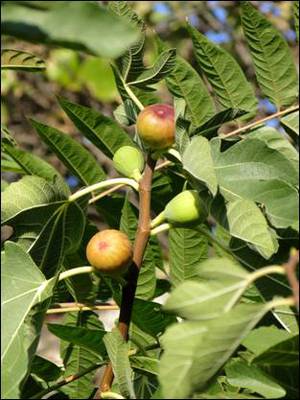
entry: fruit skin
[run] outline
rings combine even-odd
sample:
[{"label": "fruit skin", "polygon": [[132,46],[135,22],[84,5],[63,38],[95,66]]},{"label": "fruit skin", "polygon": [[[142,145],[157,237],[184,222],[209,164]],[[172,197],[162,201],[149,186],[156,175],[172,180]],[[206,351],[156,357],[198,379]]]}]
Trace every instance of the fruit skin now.
[{"label": "fruit skin", "polygon": [[116,276],[121,275],[126,272],[128,267],[132,263],[133,252],[132,245],[126,234],[120,231],[113,229],[108,229],[96,233],[89,241],[86,248],[86,255],[89,262],[97,271]]},{"label": "fruit skin", "polygon": [[172,106],[165,104],[155,104],[144,108],[138,116],[136,124],[138,134],[141,138],[145,144],[154,150],[160,150],[165,149],[172,146],[174,142],[175,138],[175,124],[174,109]]},{"label": "fruit skin", "polygon": [[144,159],[143,155],[141,151],[135,147],[131,146],[123,146],[118,149],[114,155],[113,160],[113,164],[116,170],[121,174],[129,178],[132,178],[139,181],[144,168]]},{"label": "fruit skin", "polygon": [[166,221],[174,225],[190,225],[190,224],[202,221],[205,219],[206,215],[201,204],[200,198],[197,191],[193,190],[185,190],[173,198],[166,206],[163,212],[161,213],[152,221],[151,226],[152,228],[157,226]]}]

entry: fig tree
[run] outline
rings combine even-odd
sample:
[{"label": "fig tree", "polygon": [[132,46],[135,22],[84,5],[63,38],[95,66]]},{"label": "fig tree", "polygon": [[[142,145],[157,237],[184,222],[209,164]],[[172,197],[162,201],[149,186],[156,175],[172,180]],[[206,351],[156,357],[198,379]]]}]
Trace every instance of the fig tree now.
[{"label": "fig tree", "polygon": [[157,226],[166,221],[174,225],[188,225],[194,223],[203,221],[207,215],[204,211],[197,191],[193,190],[185,190],[176,196],[168,203],[163,211],[152,221],[151,226],[153,228]]},{"label": "fig tree", "polygon": [[172,146],[174,142],[175,136],[174,107],[166,104],[155,104],[145,107],[138,116],[136,125],[138,134],[143,141],[150,149],[155,150],[162,150]]},{"label": "fig tree", "polygon": [[132,245],[127,235],[120,231],[113,229],[108,229],[96,233],[89,241],[86,248],[86,255],[89,262],[97,271],[116,276],[121,275],[126,272],[128,267],[132,261],[133,253]]},{"label": "fig tree", "polygon": [[116,170],[121,174],[129,178],[133,178],[137,181],[139,181],[144,168],[144,158],[142,152],[134,146],[123,146],[118,149],[114,155],[113,160],[113,164]]}]

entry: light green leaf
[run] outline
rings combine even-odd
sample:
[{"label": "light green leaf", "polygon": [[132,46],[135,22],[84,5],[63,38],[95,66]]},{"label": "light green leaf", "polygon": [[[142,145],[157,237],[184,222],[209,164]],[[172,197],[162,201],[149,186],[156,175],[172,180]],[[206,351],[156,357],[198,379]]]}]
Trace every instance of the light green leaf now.
[{"label": "light green leaf", "polygon": [[59,191],[57,187],[44,179],[36,176],[25,176],[18,181],[11,183],[3,193],[1,201],[1,215],[2,223],[8,222],[13,217],[30,208],[37,206],[46,205],[52,203],[60,204],[60,202],[66,198]]},{"label": "light green leaf", "polygon": [[57,185],[65,196],[68,197],[70,193],[68,186],[65,182],[63,178],[57,170],[53,166],[34,154],[27,152],[6,143],[2,143],[3,150],[13,158],[28,175],[35,175],[45,179]]},{"label": "light green leaf", "polygon": [[227,216],[230,234],[233,236],[245,241],[253,246],[264,258],[269,259],[278,249],[278,242],[273,236],[265,218],[261,210],[253,201],[244,199],[239,199],[234,201],[230,201],[226,206],[227,210]]},{"label": "light green leaf", "polygon": [[232,360],[225,368],[226,373],[228,381],[230,384],[239,388],[243,388],[248,389],[263,396],[268,399],[277,398],[281,398],[285,396],[286,392],[274,379],[265,372],[259,368],[253,365],[249,366],[245,361],[237,359],[238,360]]},{"label": "light green leaf", "polygon": [[108,354],[111,361],[114,373],[117,380],[118,384],[121,394],[127,398],[136,398],[135,396],[133,384],[132,379],[133,372],[130,365],[129,356],[129,344],[125,342],[118,329],[115,329],[111,332],[106,334],[103,340],[107,349]]},{"label": "light green leaf", "polygon": [[105,57],[114,58],[120,56],[127,48],[138,40],[139,36],[139,31],[125,20],[111,13],[104,7],[92,2],[75,2],[62,1],[54,3],[53,7],[46,9],[42,9],[34,7],[26,7],[26,5],[13,3],[4,5],[2,24],[2,33],[6,35],[11,35],[21,39],[36,42],[59,45],[65,47],[81,50]]},{"label": "light green leaf", "polygon": [[176,53],[176,49],[170,49],[161,53],[158,57],[153,66],[146,69],[137,77],[134,81],[128,82],[128,85],[144,88],[148,86],[148,85],[152,85],[158,82],[163,79],[170,74],[175,65]]},{"label": "light green leaf", "polygon": [[2,283],[3,287],[1,305],[2,309],[1,318],[2,327],[6,326],[2,334],[1,349],[1,359],[3,371],[2,380],[2,392],[1,397],[5,399],[15,398],[19,398],[19,386],[27,371],[29,361],[28,344],[29,338],[26,339],[27,332],[24,322],[33,307],[51,296],[54,283],[54,280],[47,281],[30,257],[20,246],[12,242],[7,241],[4,248],[1,274]]},{"label": "light green leaf", "polygon": [[275,129],[271,127],[264,126],[257,129],[247,134],[246,139],[251,138],[255,138],[263,141],[272,149],[276,150],[286,158],[286,161],[290,163],[290,167],[299,179],[299,153],[284,136],[280,132]]},{"label": "light green leaf", "polygon": [[245,1],[241,3],[242,15],[241,21],[254,63],[257,79],[264,95],[268,97],[279,109],[284,106],[290,106],[295,100],[298,93],[298,81],[296,69],[291,53],[286,42],[281,35],[265,17],[259,12],[255,8],[250,2]]},{"label": "light green leaf", "polygon": [[188,30],[193,42],[195,57],[201,69],[205,74],[214,91],[221,106],[225,108],[241,109],[247,111],[252,114],[256,112],[257,101],[255,97],[253,89],[243,73],[241,68],[231,55],[226,51],[208,40],[205,36],[188,24]]},{"label": "light green leaf", "polygon": [[211,140],[211,148],[218,182],[221,192],[227,200],[235,200],[241,198],[252,200],[262,204],[265,206],[267,216],[273,225],[279,228],[284,228],[290,226],[296,227],[298,219],[298,193],[294,186],[298,185],[296,172],[290,168],[290,162],[287,162],[286,157],[268,146],[265,142],[256,138],[243,140],[233,145],[228,149],[221,152],[220,148],[221,142],[218,138]]},{"label": "light green leaf", "polygon": [[159,372],[159,379],[162,389],[164,398],[180,399],[189,398],[189,395],[195,391],[203,388],[206,384],[225,363],[237,348],[244,338],[263,316],[268,310],[268,306],[259,304],[241,304],[217,318],[205,323],[198,321],[189,321],[172,325],[161,338],[161,342],[164,350],[160,363]]},{"label": "light green leaf", "polygon": [[170,273],[170,278],[173,286],[175,287],[187,279],[195,278],[200,267],[200,263],[208,258],[208,243],[207,238],[200,234],[198,230],[189,228],[172,228],[169,232],[169,251]]},{"label": "light green leaf", "polygon": [[209,141],[205,137],[199,136],[192,139],[191,143],[187,146],[182,157],[183,167],[191,176],[202,182],[206,184],[213,195],[216,195],[218,185],[213,163]]},{"label": "light green leaf", "polygon": [[144,371],[154,375],[158,375],[158,372],[159,360],[157,359],[144,356],[130,356],[130,361],[132,368],[142,371]]},{"label": "light green leaf", "polygon": [[89,185],[101,181],[105,179],[105,173],[96,160],[90,153],[89,151],[69,136],[56,129],[34,120],[30,120],[33,126],[41,138],[51,149],[73,174],[79,178],[84,184]]},{"label": "light green leaf", "polygon": [[23,51],[12,49],[1,49],[1,70],[10,69],[16,70],[33,72],[42,71],[46,68],[44,61],[38,57],[30,53]]},{"label": "light green leaf", "polygon": [[281,118],[281,123],[284,127],[287,133],[291,135],[292,137],[295,136],[298,138],[299,136],[299,111],[295,111],[295,112],[289,114]]},{"label": "light green leaf", "polygon": [[119,148],[125,145],[133,145],[133,142],[123,129],[111,119],[90,108],[73,103],[64,98],[60,97],[59,100],[60,105],[81,133],[87,137],[90,141],[106,155],[111,158]]}]

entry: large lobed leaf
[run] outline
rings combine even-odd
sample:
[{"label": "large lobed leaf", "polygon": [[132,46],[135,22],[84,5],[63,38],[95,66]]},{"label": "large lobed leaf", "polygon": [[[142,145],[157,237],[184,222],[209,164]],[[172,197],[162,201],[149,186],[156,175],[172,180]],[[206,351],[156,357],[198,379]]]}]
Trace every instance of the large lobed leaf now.
[{"label": "large lobed leaf", "polygon": [[1,254],[3,263],[1,272],[1,276],[3,287],[1,302],[2,313],[1,314],[1,322],[5,329],[2,335],[1,342],[1,359],[3,371],[2,380],[2,398],[6,399],[15,398],[19,398],[19,386],[22,380],[25,376],[30,362],[29,341],[29,332],[24,324],[26,317],[28,317],[33,307],[51,296],[55,281],[54,279],[47,281],[44,276],[27,253],[18,245],[12,242],[6,242],[3,254]]},{"label": "large lobed leaf", "polygon": [[298,81],[296,68],[293,61],[292,55],[286,42],[281,35],[265,17],[259,12],[255,8],[250,2],[246,1],[241,3],[242,11],[242,25],[251,53],[254,63],[257,79],[262,91],[279,109],[283,106],[290,106],[295,100],[298,93]]},{"label": "large lobed leaf", "polygon": [[90,2],[79,2],[57,1],[51,7],[42,9],[38,8],[27,7],[23,4],[10,3],[5,3],[3,7],[2,30],[3,34],[15,36],[23,40],[59,45],[70,48],[74,48],[94,53],[101,56],[114,58],[120,56],[127,48],[138,40],[139,36],[138,30],[127,21],[112,13],[96,3]]},{"label": "large lobed leaf", "polygon": [[265,304],[241,304],[217,318],[205,323],[197,321],[188,321],[171,326],[162,337],[161,341],[164,351],[161,359],[159,371],[159,378],[163,393],[163,397],[175,399],[188,398],[190,394],[197,390],[201,390],[214,375],[224,364],[237,348],[244,338],[269,309]]}]

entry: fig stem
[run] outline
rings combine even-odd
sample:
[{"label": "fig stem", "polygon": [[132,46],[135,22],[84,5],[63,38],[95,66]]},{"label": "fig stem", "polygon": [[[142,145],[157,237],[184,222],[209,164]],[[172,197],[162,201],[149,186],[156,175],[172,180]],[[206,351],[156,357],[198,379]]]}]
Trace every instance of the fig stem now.
[{"label": "fig stem", "polygon": [[138,183],[135,180],[127,178],[115,178],[113,179],[109,179],[89,186],[76,192],[69,197],[69,201],[74,201],[85,195],[97,190],[103,189],[110,186],[120,185],[121,184],[128,185],[132,187],[137,191],[138,191],[139,187]]},{"label": "fig stem", "polygon": [[153,236],[158,235],[156,234],[161,233],[170,229],[171,225],[168,223],[164,223],[160,225],[153,229],[151,229],[150,235]]},{"label": "fig stem", "polygon": [[158,227],[156,226],[160,225],[165,222],[165,218],[164,211],[163,211],[155,217],[151,222],[151,227],[152,229]]},{"label": "fig stem", "polygon": [[90,273],[94,271],[94,268],[91,266],[82,266],[84,267],[79,267],[68,270],[61,273],[60,274],[58,280],[59,281],[69,278],[73,276],[81,274]]},{"label": "fig stem", "polygon": [[123,80],[123,84],[126,91],[129,96],[135,104],[136,104],[140,111],[141,111],[145,108],[144,107],[143,105],[135,95],[128,85]]}]

